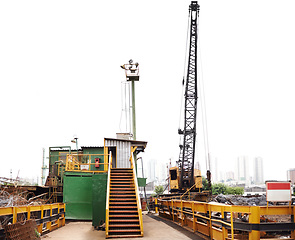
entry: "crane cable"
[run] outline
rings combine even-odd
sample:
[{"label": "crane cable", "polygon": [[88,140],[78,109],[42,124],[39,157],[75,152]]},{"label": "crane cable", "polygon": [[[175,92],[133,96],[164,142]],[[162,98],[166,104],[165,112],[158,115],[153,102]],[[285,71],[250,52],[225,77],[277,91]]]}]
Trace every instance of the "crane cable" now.
[{"label": "crane cable", "polygon": [[[188,41],[190,33],[189,28],[190,30],[190,24],[191,10],[189,9],[188,19],[187,28],[186,40],[185,53],[184,63],[183,72],[182,88],[181,97],[181,101],[179,119],[179,129],[181,129],[181,124],[183,124],[182,120],[184,119],[182,118],[184,106],[183,105],[183,99],[186,80],[187,66],[188,58],[187,60],[188,50]],[[180,134],[179,139],[180,144],[182,144],[181,141],[181,136]]]},{"label": "crane cable", "polygon": [[[200,103],[202,119],[203,132],[204,148],[206,163],[206,170],[210,170],[211,172],[211,164],[209,152],[209,142],[208,137],[207,118],[206,108],[205,93],[204,89],[203,72],[202,62],[201,53],[201,47],[199,34],[197,34],[198,38],[198,48],[199,56],[200,60],[197,62],[201,63],[198,65],[199,69],[199,71],[197,71],[199,76],[199,81],[198,81],[200,92],[199,90],[200,96]],[[199,33],[199,19],[201,18],[198,18],[197,26],[197,30]]]}]

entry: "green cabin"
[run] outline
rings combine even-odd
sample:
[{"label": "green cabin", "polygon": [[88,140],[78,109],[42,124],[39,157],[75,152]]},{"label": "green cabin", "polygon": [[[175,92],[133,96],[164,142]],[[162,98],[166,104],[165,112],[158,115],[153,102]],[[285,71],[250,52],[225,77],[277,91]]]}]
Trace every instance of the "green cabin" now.
[{"label": "green cabin", "polygon": [[[112,162],[114,168],[125,168],[130,166],[129,158],[132,153],[131,148],[136,147],[135,156],[145,149],[147,142],[124,139],[104,138],[104,146],[83,146],[79,149],[73,149],[69,146],[49,147],[49,174],[46,181],[46,185],[50,187],[53,202],[64,202],[66,205],[66,219],[85,220],[92,220],[94,226],[99,226],[103,224],[105,220],[106,200],[108,172],[108,163],[111,156]],[[146,184],[146,179],[142,178],[137,178],[139,187],[144,187]]]}]

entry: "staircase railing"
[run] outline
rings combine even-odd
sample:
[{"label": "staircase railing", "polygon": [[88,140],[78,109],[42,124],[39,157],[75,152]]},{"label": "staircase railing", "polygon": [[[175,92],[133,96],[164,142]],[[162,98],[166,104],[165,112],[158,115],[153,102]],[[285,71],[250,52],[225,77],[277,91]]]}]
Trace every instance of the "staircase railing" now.
[{"label": "staircase railing", "polygon": [[139,194],[138,184],[136,175],[135,164],[133,156],[132,156],[134,151],[135,151],[137,147],[133,147],[132,150],[132,152],[130,158],[131,167],[133,176],[134,183],[135,187],[136,197],[138,213],[140,225],[141,236],[143,236],[143,224],[142,213],[142,209]]},{"label": "staircase railing", "polygon": [[[108,162],[107,163],[108,158],[108,154],[103,154],[67,154],[66,161],[65,171],[78,172],[83,172],[98,173],[107,172]],[[103,159],[103,162],[93,162],[94,158]]]},{"label": "staircase railing", "polygon": [[110,192],[111,176],[112,157],[112,155],[110,155],[108,169],[108,175],[107,190],[107,194],[106,198],[107,196],[106,203],[106,218],[105,225],[106,237],[108,237],[109,233],[109,202]]}]

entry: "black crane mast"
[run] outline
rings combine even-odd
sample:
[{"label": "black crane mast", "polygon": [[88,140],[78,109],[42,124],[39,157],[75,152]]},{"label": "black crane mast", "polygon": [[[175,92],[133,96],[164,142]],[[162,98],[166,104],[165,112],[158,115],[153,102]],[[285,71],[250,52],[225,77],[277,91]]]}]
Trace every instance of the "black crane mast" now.
[{"label": "black crane mast", "polygon": [[180,189],[191,188],[194,184],[194,163],[195,153],[196,131],[197,103],[198,96],[197,91],[197,49],[198,27],[197,20],[199,16],[199,6],[197,1],[192,1],[189,8],[190,18],[190,39],[188,63],[187,74],[185,84],[185,88],[184,119],[184,130],[178,129],[179,134],[183,135],[183,144],[180,145],[180,153],[178,163],[178,167],[180,174]]}]

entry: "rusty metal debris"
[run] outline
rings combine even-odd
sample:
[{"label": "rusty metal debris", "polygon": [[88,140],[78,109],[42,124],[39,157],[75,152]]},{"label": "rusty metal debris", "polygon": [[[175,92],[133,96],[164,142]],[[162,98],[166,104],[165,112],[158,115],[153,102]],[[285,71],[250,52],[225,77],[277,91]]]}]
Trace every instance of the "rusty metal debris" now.
[{"label": "rusty metal debris", "polygon": [[9,240],[31,240],[40,239],[39,233],[37,231],[37,226],[35,221],[33,220],[29,220],[22,222],[18,222],[14,224],[9,224],[5,226],[4,226],[6,238]]},{"label": "rusty metal debris", "polygon": [[9,193],[3,189],[3,190],[0,191],[0,207],[12,207],[16,206],[33,205],[40,205],[44,204],[45,200],[41,199],[39,199],[47,194],[42,194],[31,198],[27,200],[28,191],[20,192],[16,191],[12,193]]},{"label": "rusty metal debris", "polygon": [[19,183],[19,179],[18,178],[16,179],[8,178],[4,177],[0,177],[0,184],[10,184],[17,185]]},{"label": "rusty metal debris", "polygon": [[[226,195],[220,194],[213,198],[213,201],[230,205],[234,205],[253,206],[265,206],[267,205],[266,196],[264,195],[247,196],[231,195]],[[272,205],[272,203],[269,204]]]}]

